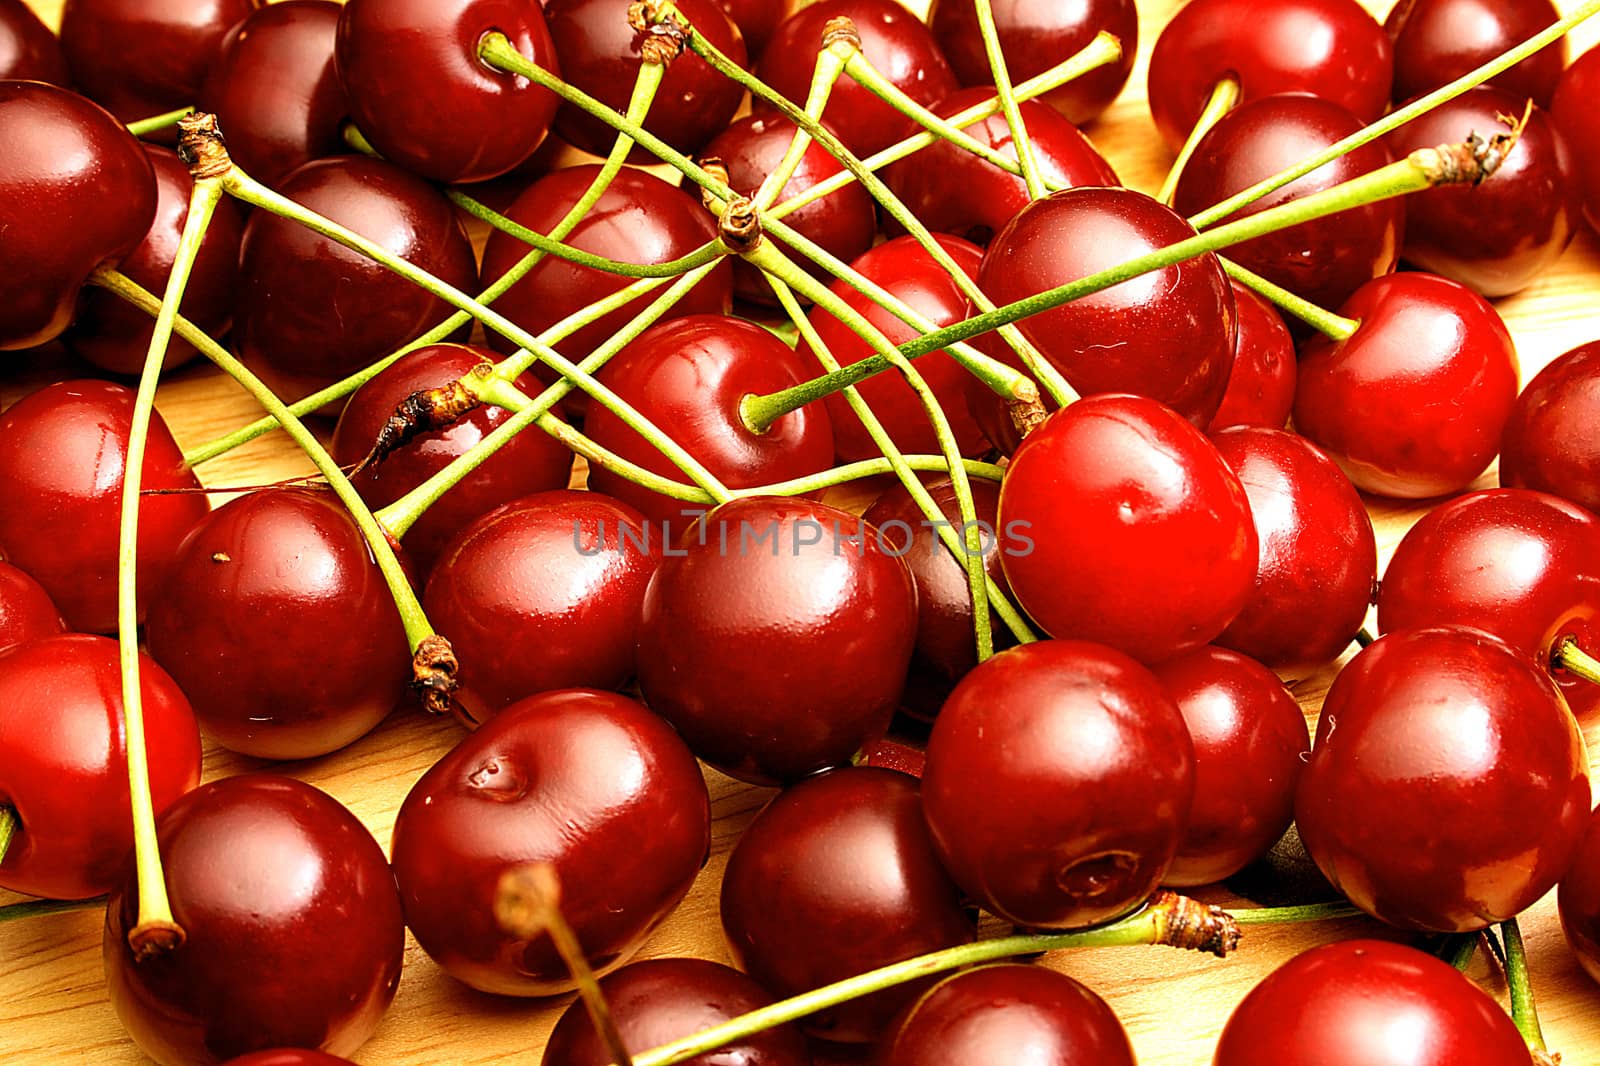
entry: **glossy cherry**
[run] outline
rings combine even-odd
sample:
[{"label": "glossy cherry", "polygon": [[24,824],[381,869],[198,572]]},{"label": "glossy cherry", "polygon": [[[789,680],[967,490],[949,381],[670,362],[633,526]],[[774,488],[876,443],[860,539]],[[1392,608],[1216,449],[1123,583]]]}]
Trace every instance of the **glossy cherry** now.
[{"label": "glossy cherry", "polygon": [[1346,341],[1315,336],[1302,347],[1293,417],[1297,431],[1326,451],[1362,491],[1408,499],[1441,495],[1465,489],[1493,460],[1517,394],[1518,362],[1512,338],[1493,306],[1465,286],[1425,273],[1410,272],[1378,278],[1365,284],[1338,311],[1362,324]]},{"label": "glossy cherry", "polygon": [[[134,391],[119,384],[88,380],[68,380],[37,390],[0,414],[0,499],[0,546],[12,562],[44,586],[72,631],[113,632],[117,626],[116,578],[122,483],[134,404]],[[141,498],[137,564],[139,606],[144,609],[165,578],[181,538],[208,512],[208,503],[158,412],[152,416],[141,475],[143,490],[179,490]]]},{"label": "glossy cherry", "polygon": [[35,639],[56,635],[65,631],[65,625],[58,610],[43,587],[23,571],[0,560],[0,650]]},{"label": "glossy cherry", "polygon": [[556,491],[530,495],[492,510],[462,531],[444,550],[429,580],[423,603],[432,622],[450,638],[459,657],[473,666],[463,672],[457,697],[470,716],[482,722],[517,700],[542,692],[572,687],[619,689],[632,677],[640,604],[665,547],[662,533],[630,506],[596,492]]},{"label": "glossy cherry", "polygon": [[151,600],[146,633],[150,654],[173,675],[190,699],[208,737],[227,749],[270,759],[310,758],[338,749],[370,731],[404,696],[411,673],[408,646],[392,598],[357,526],[331,492],[293,487],[257,490],[228,502],[198,523],[177,550],[166,581]]},{"label": "glossy cherry", "polygon": [[[777,995],[789,996],[908,958],[972,941],[976,932],[973,917],[963,910],[960,891],[941,866],[926,827],[916,779],[891,770],[852,767],[831,771],[796,784],[774,799],[744,832],[729,859],[722,884],[721,917],[731,947],[747,972]],[[810,1034],[838,1042],[866,1042],[875,1039],[926,982],[917,982],[858,999],[810,1016],[801,1023]]]},{"label": "glossy cherry", "polygon": [[1576,347],[1552,360],[1527,384],[1515,401],[1502,438],[1499,477],[1502,486],[1533,489],[1557,495],[1578,504],[1592,512],[1600,512],[1600,426],[1595,413],[1600,410],[1600,343],[1593,342]]},{"label": "glossy cherry", "polygon": [[478,182],[505,173],[531,156],[549,131],[559,100],[553,93],[523,77],[502,72],[478,58],[477,47],[485,34],[498,30],[518,52],[546,70],[559,74],[556,52],[540,5],[528,0],[353,0],[345,4],[338,24],[335,57],[355,123],[382,155],[414,173],[439,182]]},{"label": "glossy cherry", "polygon": [[552,863],[562,886],[560,905],[594,969],[603,972],[625,962],[649,932],[686,894],[710,851],[710,807],[704,780],[693,757],[666,723],[631,699],[615,694],[573,688],[520,701],[469,735],[416,782],[397,815],[391,851],[408,925],[423,948],[452,976],[479,990],[506,995],[549,995],[573,988],[568,972],[546,934],[525,940],[502,930],[493,914],[499,878],[524,862]]},{"label": "glossy cherry", "polygon": [[29,80],[42,81],[64,86],[68,84],[68,73],[57,35],[47,26],[24,0],[0,0],[0,80]]},{"label": "glossy cherry", "polygon": [[1584,205],[1585,214],[1592,227],[1600,217],[1600,113],[1591,104],[1600,88],[1600,48],[1591,48],[1573,62],[1560,77],[1551,105],[1551,115],[1576,163],[1578,183]]},{"label": "glossy cherry", "polygon": [[310,1049],[281,1048],[249,1053],[228,1060],[223,1066],[355,1066],[349,1059]]},{"label": "glossy cherry", "polygon": [[718,0],[721,6],[740,31],[750,58],[755,59],[759,56],[779,24],[792,14],[798,0]]},{"label": "glossy cherry", "polygon": [[137,893],[131,863],[107,904],[103,951],[110,998],[121,1022],[142,1050],[164,1066],[221,1060],[252,1051],[295,1046],[348,1056],[373,1032],[393,997],[400,978],[405,937],[394,877],[380,847],[356,817],[324,792],[286,776],[258,774],[211,781],[172,805],[158,821],[159,840],[173,915],[187,935],[182,947],[136,961],[126,938],[137,917]]},{"label": "glossy cherry", "polygon": [[1442,626],[1389,633],[1361,652],[1336,678],[1324,702],[1312,752],[1297,789],[1295,813],[1301,839],[1321,870],[1355,905],[1392,925],[1439,932],[1475,931],[1519,913],[1555,885],[1577,851],[1591,804],[1583,736],[1547,673],[1497,638],[1467,627]]},{"label": "glossy cherry", "polygon": [[1235,355],[1222,402],[1206,429],[1209,435],[1233,426],[1257,426],[1283,429],[1292,408],[1297,372],[1297,363],[1293,339],[1276,309],[1252,291],[1230,279],[1237,312]]},{"label": "glossy cherry", "polygon": [[1571,866],[1563,877],[1558,890],[1558,906],[1563,930],[1570,946],[1580,963],[1593,979],[1600,983],[1600,813],[1591,815],[1583,842]]},{"label": "glossy cherry", "polygon": [[111,114],[77,94],[40,82],[0,82],[0,139],[7,147],[0,159],[0,307],[0,350],[34,347],[60,335],[69,324],[78,294],[90,272],[103,263],[116,261],[133,250],[148,231],[156,210],[157,192],[150,162],[139,144]]},{"label": "glossy cherry", "polygon": [[1245,490],[1212,444],[1169,408],[1144,397],[1109,394],[1085,398],[1054,415],[1022,442],[1002,483],[998,521],[1009,537],[1026,537],[1030,543],[1002,554],[1003,568],[1021,606],[1053,637],[1103,641],[1145,662],[1155,662],[1210,642],[1236,617],[1252,595],[1258,559],[1257,539]]},{"label": "glossy cherry", "polygon": [[815,771],[847,763],[865,743],[884,733],[904,682],[915,637],[916,595],[911,573],[869,526],[850,513],[802,499],[746,496],[714,509],[688,529],[652,579],[642,608],[638,650],[639,684],[646,703],[674,724],[699,757],[727,774],[758,784],[790,783]]},{"label": "glossy cherry", "polygon": [[1366,939],[1342,941],[1307,950],[1271,972],[1241,1001],[1230,1016],[1217,1045],[1212,1066],[1272,1066],[1283,1063],[1358,1063],[1369,1066],[1506,1066],[1529,1057],[1528,1047],[1503,1008],[1468,978],[1432,955],[1401,944]]},{"label": "glossy cherry", "polygon": [[[1485,63],[1550,26],[1561,17],[1551,0],[1399,0],[1389,11],[1383,27],[1394,43],[1394,76],[1393,99],[1398,103],[1441,87]],[[1523,101],[1531,99],[1541,107],[1548,107],[1567,59],[1568,43],[1564,36],[1488,82]]]}]

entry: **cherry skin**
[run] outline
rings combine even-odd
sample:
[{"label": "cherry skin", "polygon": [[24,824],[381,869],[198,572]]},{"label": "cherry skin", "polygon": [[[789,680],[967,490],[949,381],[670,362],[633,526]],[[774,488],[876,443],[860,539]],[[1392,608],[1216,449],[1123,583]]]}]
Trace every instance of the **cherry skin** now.
[{"label": "cherry skin", "polygon": [[0,80],[25,80],[42,81],[63,86],[68,85],[68,72],[57,35],[45,25],[24,0],[0,0]]},{"label": "cherry skin", "polygon": [[29,641],[59,634],[66,630],[58,610],[43,587],[23,571],[0,560],[0,650]]},{"label": "cherry skin", "polygon": [[1091,990],[1066,975],[1035,965],[1001,964],[980,967],[944,978],[920,997],[879,1043],[874,1063],[880,1066],[981,1066],[1001,1062],[1026,1062],[1033,1066],[1069,1066],[1090,1062],[1107,1066],[1134,1066],[1135,1060],[1127,1034],[1111,1008]]},{"label": "cherry skin", "polygon": [[315,1050],[283,1048],[249,1053],[228,1060],[223,1066],[355,1066],[350,1060]]},{"label": "cherry skin", "polygon": [[446,183],[481,181],[506,173],[532,155],[549,131],[559,100],[553,93],[527,79],[499,71],[478,58],[477,46],[486,33],[500,31],[520,54],[549,72],[560,74],[555,49],[540,5],[522,0],[353,0],[345,4],[338,24],[335,58],[356,124],[383,156],[419,176]]},{"label": "cherry skin", "polygon": [[310,758],[336,750],[370,731],[404,697],[410,674],[408,645],[391,596],[357,526],[331,492],[291,487],[255,491],[223,505],[196,525],[176,552],[168,579],[151,602],[146,633],[151,655],[173,675],[190,699],[208,737],[229,750],[270,759]]},{"label": "cherry skin", "polygon": [[1297,374],[1297,363],[1293,339],[1275,308],[1249,289],[1230,279],[1237,312],[1237,337],[1233,364],[1221,404],[1207,427],[1208,435],[1233,426],[1254,426],[1283,429],[1292,408]]},{"label": "cherry skin", "polygon": [[1600,440],[1594,415],[1600,404],[1600,343],[1593,342],[1576,347],[1554,359],[1541,370],[1517,397],[1502,437],[1499,476],[1501,486],[1541,490],[1577,503],[1592,512],[1600,512]]},{"label": "cherry skin", "polygon": [[[132,389],[104,381],[72,380],[48,386],[19,401],[0,415],[0,499],[0,545],[13,563],[44,586],[71,630],[110,633],[117,628],[117,563],[122,483],[135,397]],[[158,412],[152,415],[141,474],[143,490],[179,490],[141,498],[137,562],[137,599],[142,611],[165,579],[181,539],[209,510],[193,472],[184,466],[180,451]]]},{"label": "cherry skin", "polygon": [[[1138,14],[1133,0],[1110,0],[1066,5],[1044,0],[1003,0],[992,7],[997,34],[1014,84],[1042,73],[1086,47],[1099,32],[1109,32],[1121,42],[1120,57],[1049,92],[1041,98],[1072,123],[1081,125],[1093,121],[1113,102],[1127,83],[1138,48]],[[993,77],[979,29],[973,0],[932,0],[927,21],[962,85],[989,89],[992,96]]]},{"label": "cherry skin", "polygon": [[112,115],[77,94],[41,82],[0,82],[0,139],[7,147],[0,159],[0,306],[0,350],[34,347],[56,338],[68,327],[79,291],[91,271],[103,263],[113,263],[132,251],[147,234],[156,211],[157,193],[151,165],[140,145]]},{"label": "cherry skin", "polygon": [[405,937],[396,883],[380,847],[356,817],[328,795],[300,781],[276,775],[250,774],[208,783],[172,805],[158,821],[158,836],[174,918],[187,934],[182,947],[137,961],[126,939],[137,915],[137,891],[131,863],[108,901],[103,950],[111,1002],[125,1028],[144,1052],[163,1064],[211,1062],[254,1051],[293,1045],[340,1056],[351,1054],[373,1032],[393,997],[400,978]]},{"label": "cherry skin", "polygon": [[1003,568],[1020,605],[1047,632],[1054,637],[1102,641],[1148,663],[1209,643],[1236,617],[1252,595],[1257,567],[1257,539],[1245,489],[1210,442],[1169,408],[1147,398],[1107,394],[1084,398],[1052,416],[1018,447],[1001,487],[999,522],[1009,538],[1024,537],[1030,542],[1002,553]]},{"label": "cherry skin", "polygon": [[1343,342],[1318,335],[1302,346],[1293,418],[1297,430],[1328,453],[1362,491],[1409,500],[1464,490],[1492,461],[1517,395],[1518,362],[1512,338],[1493,306],[1466,287],[1433,275],[1411,272],[1377,278],[1361,287],[1338,311],[1362,324]]},{"label": "cherry skin", "polygon": [[[633,962],[601,979],[600,986],[624,1044],[633,1055],[703,1030],[770,1004],[773,997],[749,977],[723,964],[693,958],[657,958]],[[714,1051],[683,1060],[687,1066],[812,1066],[803,1036],[794,1026],[786,1023]],[[614,1057],[596,1032],[581,998],[564,1010],[543,1051],[541,1066],[611,1066]]]},{"label": "cherry skin", "polygon": [[1307,950],[1271,972],[1235,1007],[1219,1039],[1212,1066],[1270,1066],[1281,1063],[1360,1063],[1372,1066],[1504,1066],[1528,1058],[1528,1047],[1505,1011],[1468,978],[1432,955],[1404,945],[1379,940],[1347,940]]},{"label": "cherry skin", "polygon": [[[735,955],[749,974],[779,996],[789,996],[904,959],[970,942],[976,934],[973,918],[963,910],[960,891],[941,867],[928,834],[916,779],[891,770],[851,766],[806,779],[776,797],[744,832],[730,856],[721,891],[722,925]],[[867,996],[813,1015],[800,1023],[812,1036],[855,1044],[875,1040],[926,981]]]},{"label": "cherry skin", "polygon": [[791,15],[797,5],[797,0],[719,0],[720,4],[729,17],[740,30],[750,57],[758,57],[780,23]]},{"label": "cherry skin", "polygon": [[647,527],[644,517],[630,506],[596,492],[556,491],[530,495],[492,510],[462,531],[443,551],[427,585],[423,604],[433,624],[450,637],[459,658],[473,667],[462,673],[457,698],[472,718],[482,722],[517,700],[545,691],[573,687],[619,689],[632,677],[640,605],[665,545],[658,530]]},{"label": "cherry skin", "polygon": [[903,686],[915,638],[917,593],[909,571],[872,528],[850,513],[807,500],[746,496],[717,507],[688,529],[651,579],[642,609],[638,648],[639,685],[645,702],[674,725],[701,759],[738,779],[758,784],[790,783],[818,770],[847,763],[868,742],[884,734]]},{"label": "cherry skin", "polygon": [[1600,117],[1591,104],[1600,88],[1600,48],[1591,48],[1573,62],[1560,77],[1551,105],[1551,115],[1576,163],[1578,182],[1586,216],[1592,227],[1600,217]]},{"label": "cherry skin", "polygon": [[1600,812],[1590,816],[1585,837],[1571,866],[1563,877],[1558,890],[1558,908],[1563,930],[1573,952],[1587,973],[1600,983]]},{"label": "cherry skin", "polygon": [[1576,852],[1591,805],[1583,737],[1549,675],[1502,641],[1474,628],[1442,626],[1392,632],[1363,650],[1336,678],[1325,699],[1311,755],[1298,786],[1294,813],[1303,843],[1325,876],[1359,908],[1395,926],[1439,932],[1473,931],[1518,914],[1555,885]]},{"label": "cherry skin", "polygon": [[710,843],[710,806],[704,780],[692,756],[665,722],[625,696],[573,688],[520,701],[469,735],[416,781],[397,815],[391,851],[407,924],[424,950],[452,976],[479,990],[505,995],[542,996],[569,990],[574,985],[547,935],[524,939],[501,930],[493,914],[499,878],[524,862],[552,863],[562,886],[560,905],[593,967],[602,973],[624,963],[658,921],[686,895],[707,856]]},{"label": "cherry skin", "polygon": [[[10,890],[53,899],[84,899],[106,892],[119,880],[133,845],[117,643],[107,638],[80,633],[45,637],[0,652],[0,751],[5,752],[0,801],[15,812],[21,825],[0,863],[0,884]],[[186,698],[171,678],[148,658],[140,655],[140,687],[154,807],[158,813],[198,784],[201,770],[200,734]]]},{"label": "cherry skin", "polygon": [[[1561,17],[1551,0],[1400,0],[1390,10],[1383,27],[1394,43],[1394,102],[1399,103],[1438,88],[1471,71],[1550,26]],[[1567,59],[1568,41],[1563,37],[1488,81],[1520,100],[1515,114],[1521,115],[1520,101],[1531,99],[1541,107],[1548,107]]]}]

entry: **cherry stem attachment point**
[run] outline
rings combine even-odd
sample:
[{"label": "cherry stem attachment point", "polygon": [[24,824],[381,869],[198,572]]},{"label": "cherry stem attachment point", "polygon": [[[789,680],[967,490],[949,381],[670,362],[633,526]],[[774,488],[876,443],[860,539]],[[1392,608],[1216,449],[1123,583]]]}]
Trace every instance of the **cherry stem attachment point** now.
[{"label": "cherry stem attachment point", "polygon": [[1214,87],[1202,111],[1170,168],[1157,196],[1161,203],[1170,206],[1173,201],[1177,186],[1185,168],[1199,143],[1215,124],[1238,104],[1241,94],[1240,86],[1236,78],[1224,76]]},{"label": "cherry stem attachment point", "polygon": [[2,864],[16,831],[20,828],[20,820],[15,810],[8,805],[0,804],[0,862]]},{"label": "cherry stem attachment point", "polygon": [[1360,326],[1360,322],[1329,311],[1280,286],[1227,258],[1219,256],[1222,267],[1229,276],[1279,309],[1292,315],[1336,342],[1348,340]]},{"label": "cherry stem attachment point", "polygon": [[1545,1064],[1559,1062],[1559,1056],[1551,1055],[1547,1050],[1538,1018],[1528,971],[1526,950],[1517,921],[1514,917],[1499,924],[1505,951],[1505,969],[1511,1004],[1512,1019],[1528,1046],[1536,1063]]},{"label": "cherry stem attachment point", "polygon": [[1590,683],[1600,684],[1600,662],[1579,648],[1576,637],[1567,637],[1561,644],[1556,656],[1554,665],[1559,669]]},{"label": "cherry stem attachment point", "polygon": [[187,106],[131,122],[127,124],[128,131],[137,138],[146,134],[169,128],[177,124],[181,119],[195,111],[194,106]]}]

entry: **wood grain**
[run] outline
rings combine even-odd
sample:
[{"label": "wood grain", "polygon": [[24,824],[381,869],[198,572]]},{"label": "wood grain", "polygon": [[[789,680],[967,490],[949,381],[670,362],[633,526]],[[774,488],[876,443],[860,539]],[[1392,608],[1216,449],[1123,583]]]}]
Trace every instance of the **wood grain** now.
[{"label": "wood grain", "polygon": [[[1233,1006],[1260,977],[1304,947],[1353,935],[1386,935],[1374,922],[1353,920],[1320,926],[1252,929],[1238,955],[1224,962],[1160,949],[1114,949],[1054,956],[1045,962],[1079,977],[1108,999],[1126,1024],[1144,1066],[1191,1066],[1209,1061],[1215,1038]],[[105,997],[99,956],[102,913],[89,909],[0,926],[0,1062],[145,1062],[123,1033]],[[367,1064],[484,1063],[533,1060],[566,1000],[524,1002],[479,995],[451,981],[408,939],[406,967],[396,1003],[359,1058]],[[404,707],[365,739],[327,758],[274,767],[310,782],[341,799],[386,845],[396,810],[412,782],[460,737],[458,728]],[[1518,342],[1525,380],[1560,352],[1595,337],[1600,248],[1587,229],[1555,268],[1528,290],[1497,304]],[[1530,911],[1524,921],[1535,985],[1549,1042],[1573,1066],[1600,1061],[1600,989],[1586,979],[1568,951],[1556,920],[1553,893]],[[715,897],[727,854],[738,834],[772,793],[707,772],[715,813],[713,856],[688,900],[650,937],[644,955],[688,954],[731,962],[720,933]],[[1150,44],[1177,0],[1140,0],[1144,17],[1139,64],[1123,97],[1089,132],[1130,186],[1153,192],[1171,160],[1150,125],[1143,98],[1144,68]],[[252,420],[257,411],[240,390],[207,368],[188,368],[163,385],[159,407],[182,445],[196,444]],[[242,486],[305,473],[310,465],[280,436],[271,436],[206,466],[201,475],[209,486]],[[8,403],[43,381],[77,375],[84,370],[57,352],[46,352],[25,372],[9,368],[0,384],[0,404]],[[1369,499],[1383,560],[1424,508]],[[1335,670],[1331,666],[1294,682],[1295,693],[1312,721]],[[205,759],[205,779],[266,768],[266,764],[210,748]],[[1503,981],[1480,961],[1474,974],[1503,999]],[[1577,50],[1600,37],[1600,27],[1586,26],[1573,36]],[[41,12],[54,17],[60,0],[30,0]],[[1600,725],[1587,730],[1591,750],[1600,750]],[[1381,16],[1388,0],[1367,0]],[[1207,898],[1233,901],[1218,889]],[[1495,484],[1492,470],[1479,483]]]}]

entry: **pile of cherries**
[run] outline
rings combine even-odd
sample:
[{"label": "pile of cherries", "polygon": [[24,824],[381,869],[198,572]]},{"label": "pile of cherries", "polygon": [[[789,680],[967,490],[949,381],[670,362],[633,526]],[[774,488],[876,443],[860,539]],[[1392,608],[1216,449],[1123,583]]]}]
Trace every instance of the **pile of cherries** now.
[{"label": "pile of cherries", "polygon": [[[1542,1055],[1514,919],[1556,886],[1570,949],[1600,982],[1600,834],[1582,731],[1600,697],[1600,340],[1559,356],[1519,392],[1518,353],[1491,300],[1533,285],[1600,210],[1600,50],[1570,63],[1564,39],[1296,179],[1246,192],[1556,23],[1550,0],[1400,0],[1382,25],[1354,0],[1189,0],[1156,35],[1147,86],[1154,129],[1181,161],[1162,198],[1125,187],[1085,134],[1126,84],[1142,26],[1132,1],[933,0],[925,20],[893,0],[283,0],[66,0],[57,37],[19,0],[0,3],[0,376],[27,379],[44,348],[63,344],[76,371],[0,412],[0,888],[50,900],[107,899],[104,954],[109,999],[138,1047],[161,1063],[323,1064],[357,1052],[396,995],[406,931],[455,980],[502,997],[583,992],[549,1037],[546,1066],[640,1063],[1133,1063],[1123,1025],[1093,990],[1049,968],[1011,961],[861,991],[687,1060],[645,1053],[791,996],[978,939],[978,910],[1028,933],[1091,930],[1135,916],[1163,889],[1216,885],[1263,861],[1291,828],[1335,896],[1439,951],[1368,939],[1308,950],[1263,979],[1226,1022],[1215,1066],[1293,1062],[1512,1063]],[[303,483],[254,488],[212,509],[195,468],[264,428],[184,453],[129,380],[227,356],[311,420],[359,499]],[[327,793],[275,772],[201,782],[201,741],[260,760],[312,760],[351,745],[403,705],[438,648],[433,677],[468,733],[405,794],[388,852]],[[735,843],[720,889],[721,924],[742,972],[701,959],[628,960],[688,892],[712,850],[712,808],[702,765],[777,793]],[[1280,226],[1282,210],[1470,133],[1492,176]],[[1246,238],[1065,300],[1040,295],[1258,215]],[[1448,963],[1500,925],[1517,1022]],[[508,877],[535,866],[556,873],[555,917],[530,929],[506,918]],[[1381,574],[1365,497],[1432,502]],[[1312,735],[1285,683],[1344,659]],[[132,567],[144,652],[119,659],[119,581]],[[183,326],[169,344],[149,313],[173,278]],[[136,541],[119,538],[124,478],[138,456]],[[1042,92],[1027,86],[1086,48],[1081,73]],[[838,388],[841,371],[888,354],[898,366]],[[227,155],[198,122],[171,123],[189,105],[217,118]],[[922,122],[945,128],[917,154],[896,149]],[[197,230],[190,210],[219,180],[225,194]],[[1467,492],[1499,456],[1500,488]]]}]

